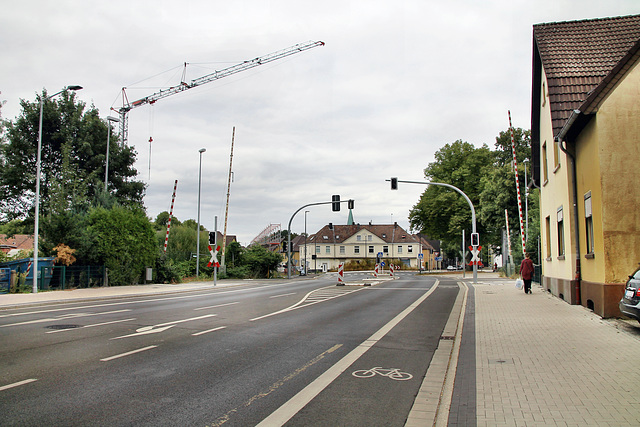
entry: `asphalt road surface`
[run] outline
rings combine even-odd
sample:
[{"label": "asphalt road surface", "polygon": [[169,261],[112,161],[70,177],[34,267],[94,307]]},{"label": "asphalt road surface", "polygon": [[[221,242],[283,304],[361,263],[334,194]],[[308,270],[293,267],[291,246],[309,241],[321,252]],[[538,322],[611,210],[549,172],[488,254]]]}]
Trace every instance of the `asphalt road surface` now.
[{"label": "asphalt road surface", "polygon": [[398,279],[371,286],[335,286],[335,278],[261,282],[188,293],[48,305],[0,311],[0,425],[151,425],[238,426],[257,425],[347,426],[404,425],[459,290],[456,281],[401,273]]}]

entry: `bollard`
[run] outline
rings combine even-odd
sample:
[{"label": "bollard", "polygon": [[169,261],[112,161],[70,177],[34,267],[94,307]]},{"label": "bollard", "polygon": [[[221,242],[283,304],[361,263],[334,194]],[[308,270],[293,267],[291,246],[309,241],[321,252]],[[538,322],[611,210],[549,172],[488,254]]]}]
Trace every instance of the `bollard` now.
[{"label": "bollard", "polygon": [[344,263],[340,263],[338,267],[338,281],[337,286],[344,286]]}]

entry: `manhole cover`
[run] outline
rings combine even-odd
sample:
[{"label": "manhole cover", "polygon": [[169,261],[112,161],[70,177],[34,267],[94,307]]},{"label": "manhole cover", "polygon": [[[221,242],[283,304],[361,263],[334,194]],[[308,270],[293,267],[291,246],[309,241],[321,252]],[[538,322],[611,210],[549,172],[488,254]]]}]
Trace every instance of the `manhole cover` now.
[{"label": "manhole cover", "polygon": [[51,325],[46,327],[46,328],[55,330],[70,329],[79,328],[80,326],[81,325],[69,324],[60,324],[56,325]]},{"label": "manhole cover", "polygon": [[440,339],[443,340],[454,340],[455,338],[455,336],[441,336]]}]

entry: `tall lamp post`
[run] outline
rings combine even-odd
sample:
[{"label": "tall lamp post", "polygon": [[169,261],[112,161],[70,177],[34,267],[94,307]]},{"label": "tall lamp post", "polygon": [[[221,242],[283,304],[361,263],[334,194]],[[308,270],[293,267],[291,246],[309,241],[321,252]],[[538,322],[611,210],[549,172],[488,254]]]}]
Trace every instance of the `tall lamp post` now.
[{"label": "tall lamp post", "polygon": [[110,122],[120,122],[120,119],[115,117],[108,116],[107,118],[108,132],[106,152],[106,156],[105,177],[105,193],[107,192],[108,180],[109,157],[110,145],[110,140],[111,126]]},{"label": "tall lamp post", "polygon": [[305,238],[304,255],[304,274],[306,277],[307,273],[307,223],[307,214],[310,211],[306,210],[304,212],[305,216],[304,217],[305,222],[304,227]]},{"label": "tall lamp post", "polygon": [[200,209],[201,187],[201,174],[202,158],[202,154],[207,151],[204,147],[199,150],[200,155],[199,166],[199,174],[198,193],[198,197],[197,220],[197,240],[196,263],[196,277],[199,277],[199,252],[200,232],[199,227],[200,229]]},{"label": "tall lamp post", "polygon": [[52,95],[40,98],[39,124],[36,167],[36,186],[35,203],[34,226],[34,232],[33,275],[33,282],[32,292],[37,294],[38,290],[37,284],[38,268],[38,260],[39,226],[39,215],[40,193],[41,165],[42,132],[43,124],[43,111],[44,101],[52,98],[68,90],[76,91],[82,89],[82,86],[76,85],[72,85],[64,88],[60,91]]}]

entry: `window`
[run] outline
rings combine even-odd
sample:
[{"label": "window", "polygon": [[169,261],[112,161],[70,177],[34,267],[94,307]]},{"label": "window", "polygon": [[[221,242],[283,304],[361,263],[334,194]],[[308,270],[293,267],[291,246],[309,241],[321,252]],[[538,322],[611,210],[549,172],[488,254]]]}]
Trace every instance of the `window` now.
[{"label": "window", "polygon": [[545,141],[542,147],[542,151],[543,171],[543,183],[545,183],[548,181],[548,177],[547,156],[547,150],[546,141]]},{"label": "window", "polygon": [[372,237],[374,237],[372,235],[368,235],[367,238],[368,241],[372,241]]},{"label": "window", "polygon": [[357,235],[357,241],[361,241],[362,240],[362,236],[361,235]]},{"label": "window", "polygon": [[550,216],[547,216],[545,220],[545,224],[546,246],[546,256],[549,260],[550,259],[552,255],[551,250],[551,233]]},{"label": "window", "polygon": [[360,254],[360,246],[356,246],[358,245],[354,246],[354,254]]},{"label": "window", "polygon": [[559,207],[557,213],[557,220],[558,242],[558,253],[559,257],[563,257],[565,255],[564,232],[563,211],[563,207]]},{"label": "window", "polygon": [[368,253],[373,254],[374,252],[374,247],[373,245],[369,245],[368,248]]},{"label": "window", "polygon": [[559,146],[560,142],[558,141],[556,142],[554,142],[554,148],[553,152],[554,158],[554,170],[556,170],[560,165],[559,150]]},{"label": "window", "polygon": [[320,247],[318,244],[315,248],[316,255],[317,254],[321,253],[320,252]]},{"label": "window", "polygon": [[384,245],[383,248],[383,253],[388,254],[389,252],[389,247],[386,245]]},{"label": "window", "polygon": [[331,246],[327,245],[325,248],[325,252],[326,254],[330,254],[331,252]]},{"label": "window", "polygon": [[407,251],[408,253],[412,253],[413,252],[413,248],[412,245],[408,245]]},{"label": "window", "polygon": [[397,249],[398,254],[402,254],[403,253],[403,249],[402,246],[398,246]]},{"label": "window", "polygon": [[591,192],[589,191],[584,197],[585,219],[586,242],[586,246],[587,254],[594,254],[594,237],[593,224],[592,209]]},{"label": "window", "polygon": [[342,255],[344,255],[346,251],[345,248],[345,246],[341,245],[339,248],[339,253]]}]

